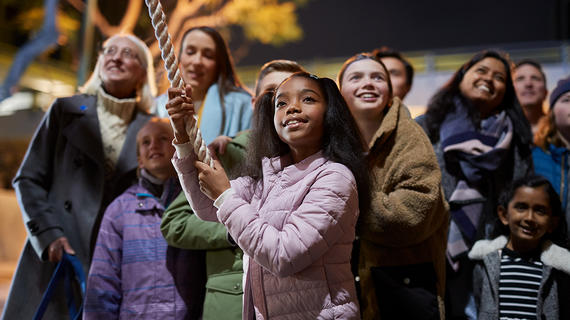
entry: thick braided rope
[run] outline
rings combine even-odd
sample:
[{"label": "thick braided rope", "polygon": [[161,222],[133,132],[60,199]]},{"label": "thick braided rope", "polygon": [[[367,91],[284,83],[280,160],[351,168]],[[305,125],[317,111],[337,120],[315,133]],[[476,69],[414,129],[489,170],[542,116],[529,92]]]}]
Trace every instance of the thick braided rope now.
[{"label": "thick braided rope", "polygon": [[[181,77],[176,56],[175,55],[173,45],[167,30],[166,19],[159,0],[144,0],[149,10],[149,15],[155,32],[155,36],[158,41],[161,52],[161,56],[164,62],[168,77],[172,87],[180,88],[184,88],[184,83]],[[201,136],[200,130],[197,125],[197,119],[195,116],[186,121],[186,130],[190,140],[193,142],[193,148],[199,160],[213,167],[213,162],[210,156],[206,145]]]}]

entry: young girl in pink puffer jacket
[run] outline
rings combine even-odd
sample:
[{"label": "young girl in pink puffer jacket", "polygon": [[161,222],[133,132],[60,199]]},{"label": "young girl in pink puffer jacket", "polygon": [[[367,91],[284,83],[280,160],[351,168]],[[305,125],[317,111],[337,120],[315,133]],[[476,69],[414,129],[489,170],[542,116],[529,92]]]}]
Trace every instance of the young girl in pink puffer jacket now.
[{"label": "young girl in pink puffer jacket", "polygon": [[173,162],[193,210],[201,219],[221,222],[226,226],[230,235],[249,257],[244,298],[244,319],[359,319],[360,315],[350,262],[352,246],[358,214],[368,202],[368,184],[358,130],[336,85],[332,80],[304,73],[296,73],[288,78],[273,92],[267,92],[257,101],[252,136],[244,176],[230,182],[218,161],[213,168],[197,161],[185,130],[185,118],[194,113],[189,88],[184,96],[180,89],[169,89],[170,97],[167,107],[175,132],[174,144],[177,149]]}]

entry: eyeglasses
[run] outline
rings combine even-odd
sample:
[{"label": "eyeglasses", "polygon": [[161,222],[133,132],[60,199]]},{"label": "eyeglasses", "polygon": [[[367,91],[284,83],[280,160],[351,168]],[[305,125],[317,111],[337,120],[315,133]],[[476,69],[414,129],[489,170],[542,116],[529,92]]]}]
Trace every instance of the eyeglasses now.
[{"label": "eyeglasses", "polygon": [[137,59],[138,61],[138,55],[131,49],[127,47],[123,48],[119,52],[119,48],[117,48],[117,47],[113,45],[108,47],[103,48],[102,54],[106,57],[111,57],[115,56],[118,51],[120,54],[120,57],[125,60],[132,60]]}]

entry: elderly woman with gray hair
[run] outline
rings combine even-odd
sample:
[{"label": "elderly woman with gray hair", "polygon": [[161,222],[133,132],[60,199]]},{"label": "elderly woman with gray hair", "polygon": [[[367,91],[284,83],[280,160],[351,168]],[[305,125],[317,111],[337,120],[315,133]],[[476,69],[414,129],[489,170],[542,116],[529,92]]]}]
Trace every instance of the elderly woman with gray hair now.
[{"label": "elderly woman with gray hair", "polygon": [[[135,181],[137,165],[135,138],[138,131],[148,120],[156,89],[151,55],[146,44],[133,35],[122,34],[111,37],[105,42],[92,75],[77,95],[56,99],[39,125],[13,183],[21,209],[28,236],[11,288],[3,315],[4,319],[31,319],[54,270],[64,251],[77,256],[87,274],[100,219],[105,207]],[[54,293],[50,306],[45,313],[45,319],[59,319],[69,317],[62,288]]]}]

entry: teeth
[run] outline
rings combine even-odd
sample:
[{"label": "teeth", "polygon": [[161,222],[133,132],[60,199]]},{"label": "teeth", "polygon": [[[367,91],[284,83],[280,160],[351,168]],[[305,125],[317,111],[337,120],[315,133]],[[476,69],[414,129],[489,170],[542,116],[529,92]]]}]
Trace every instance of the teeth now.
[{"label": "teeth", "polygon": [[364,93],[366,94],[362,94],[361,97],[364,98],[371,98],[375,97],[375,95],[370,93]]},{"label": "teeth", "polygon": [[535,230],[534,229],[526,227],[522,227],[523,231],[528,232],[526,233],[531,233]]},{"label": "teeth", "polygon": [[477,88],[483,91],[490,92],[490,90],[487,86],[483,85],[482,85]]},{"label": "teeth", "polygon": [[286,125],[296,124],[300,122],[297,120],[291,120],[287,122]]}]

